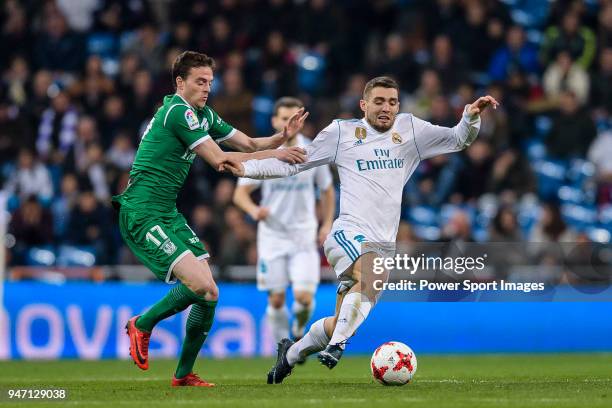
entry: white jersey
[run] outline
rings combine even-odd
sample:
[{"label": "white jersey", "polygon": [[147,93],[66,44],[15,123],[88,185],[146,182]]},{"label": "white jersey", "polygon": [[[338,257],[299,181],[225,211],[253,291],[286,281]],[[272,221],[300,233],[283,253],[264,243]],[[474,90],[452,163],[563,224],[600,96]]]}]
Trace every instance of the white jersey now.
[{"label": "white jersey", "polygon": [[[329,166],[315,167],[288,177],[265,180],[257,180],[246,178],[238,179],[238,185],[255,185],[261,188],[262,195],[260,205],[269,209],[269,216],[258,223],[258,242],[259,252],[268,256],[276,255],[284,245],[277,245],[278,241],[292,241],[299,247],[316,247],[316,233],[318,225],[315,206],[316,200],[316,187],[321,191],[325,190],[332,184],[333,180]],[[297,135],[297,146],[307,148],[312,142],[303,136]]]},{"label": "white jersey", "polygon": [[308,161],[294,166],[275,159],[251,160],[244,163],[245,177],[256,178],[282,177],[296,174],[314,167],[333,163],[337,166],[341,184],[340,213],[334,223],[333,230],[347,230],[361,232],[364,241],[395,243],[400,217],[403,187],[418,165],[420,161],[437,155],[458,151],[470,145],[477,135],[480,127],[480,117],[467,117],[467,105],[462,118],[454,128],[437,126],[408,114],[398,114],[392,128],[382,133],[372,128],[365,119],[335,120],[318,134],[311,144],[306,148]]}]

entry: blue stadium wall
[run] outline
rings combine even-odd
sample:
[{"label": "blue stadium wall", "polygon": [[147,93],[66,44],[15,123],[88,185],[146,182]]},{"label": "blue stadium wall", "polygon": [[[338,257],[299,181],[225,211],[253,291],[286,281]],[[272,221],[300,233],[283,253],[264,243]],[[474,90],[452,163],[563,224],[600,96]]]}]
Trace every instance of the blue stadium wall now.
[{"label": "blue stadium wall", "polygon": [[[349,353],[368,354],[381,342],[395,340],[406,342],[418,353],[537,352],[612,351],[612,302],[459,302],[455,303],[407,302],[381,302],[351,341]],[[71,283],[60,285],[29,282],[16,282],[5,285],[5,319],[0,319],[4,327],[0,327],[0,359],[128,358],[128,344],[123,326],[129,317],[142,311],[166,293],[168,286],[156,283],[131,284],[125,283]],[[204,356],[225,357],[270,355],[275,347],[262,323],[265,306],[265,295],[259,292],[250,284],[221,284],[220,288],[221,298],[213,328],[203,351]],[[179,351],[186,317],[184,313],[159,324],[152,338],[152,356],[175,357]],[[321,287],[317,295],[316,319],[334,309],[335,286],[327,284]]]}]

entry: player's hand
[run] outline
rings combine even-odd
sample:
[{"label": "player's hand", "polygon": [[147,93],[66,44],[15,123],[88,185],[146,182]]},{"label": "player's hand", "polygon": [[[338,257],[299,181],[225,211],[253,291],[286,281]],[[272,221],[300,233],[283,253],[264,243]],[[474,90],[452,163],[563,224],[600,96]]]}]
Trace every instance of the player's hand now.
[{"label": "player's hand", "polygon": [[245,170],[243,164],[239,161],[227,158],[219,165],[218,170],[220,172],[228,172],[232,174],[237,177],[243,177]]},{"label": "player's hand", "polygon": [[479,98],[473,103],[468,107],[468,115],[473,116],[478,115],[484,111],[488,106],[493,106],[493,109],[496,109],[499,104],[492,96],[488,95]]},{"label": "player's hand", "polygon": [[297,134],[303,127],[305,121],[309,114],[304,108],[300,108],[297,112],[292,115],[289,120],[283,131],[283,140],[285,141],[291,138]]},{"label": "player's hand", "polygon": [[331,231],[331,225],[324,225],[326,224],[322,225],[321,226],[318,233],[318,242],[319,246],[323,246],[324,243],[327,238],[327,237]]},{"label": "player's hand", "polygon": [[256,221],[260,221],[264,220],[269,216],[270,212],[268,208],[264,207],[259,207],[259,206],[249,215]]},{"label": "player's hand", "polygon": [[289,148],[279,149],[275,150],[274,156],[278,159],[287,163],[292,164],[304,163],[307,159],[306,152],[304,149],[297,147],[287,147]]}]

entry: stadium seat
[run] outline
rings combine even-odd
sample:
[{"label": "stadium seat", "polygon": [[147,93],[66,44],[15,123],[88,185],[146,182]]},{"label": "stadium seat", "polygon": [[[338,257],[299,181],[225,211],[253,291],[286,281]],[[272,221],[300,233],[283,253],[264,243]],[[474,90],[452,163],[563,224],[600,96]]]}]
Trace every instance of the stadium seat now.
[{"label": "stadium seat", "polygon": [[591,162],[581,159],[572,159],[570,163],[567,173],[567,178],[574,187],[583,188],[587,187],[588,182],[592,180],[595,175],[596,171],[595,165]]},{"label": "stadium seat", "polygon": [[479,226],[475,226],[472,231],[472,235],[475,241],[480,242],[485,242],[488,240],[489,236],[489,232],[488,228],[484,228]]},{"label": "stadium seat", "polygon": [[13,195],[8,196],[6,204],[7,210],[11,213],[15,211],[20,207],[21,203],[21,201],[18,196],[13,194]]},{"label": "stadium seat", "polygon": [[323,77],[326,64],[325,58],[317,52],[303,52],[298,58],[298,68],[297,81],[301,89],[311,94],[316,94],[320,89],[321,85],[323,82]]},{"label": "stadium seat", "polygon": [[589,228],[585,231],[589,239],[594,242],[607,244],[611,242],[611,235],[610,231],[604,228],[593,227],[595,228]]},{"label": "stadium seat", "polygon": [[420,239],[428,241],[435,241],[440,239],[441,235],[441,229],[437,226],[413,225],[413,230],[415,235]]},{"label": "stadium seat", "polygon": [[253,111],[252,117],[254,126],[259,134],[268,134],[272,132],[270,121],[270,117],[273,112],[274,100],[268,96],[260,95],[253,99],[252,105]]},{"label": "stadium seat", "polygon": [[528,28],[540,28],[545,24],[548,17],[549,7],[549,2],[540,0],[502,0],[510,9],[512,19],[515,23]]},{"label": "stadium seat", "polygon": [[101,57],[101,58],[110,57],[116,58],[119,53],[118,47],[119,45],[116,36],[110,33],[100,32],[96,32],[88,36],[87,41],[87,51],[89,55],[97,55]]},{"label": "stadium seat", "polygon": [[426,206],[416,206],[407,208],[407,219],[415,225],[430,226],[438,226],[438,214],[436,210],[432,207]]},{"label": "stadium seat", "polygon": [[96,260],[95,253],[92,247],[81,246],[61,245],[58,250],[57,261],[57,266],[68,267],[90,267],[94,265]]},{"label": "stadium seat", "polygon": [[498,198],[493,194],[485,194],[480,197],[477,203],[477,214],[486,217],[490,220],[490,219],[494,218],[497,213],[499,205]]},{"label": "stadium seat", "polygon": [[538,195],[544,200],[553,200],[557,198],[559,188],[561,188],[564,184],[568,166],[567,161],[557,160],[549,160],[545,159],[533,163],[533,169],[537,177],[538,189]]},{"label": "stadium seat", "polygon": [[424,240],[438,240],[441,234],[441,230],[439,226],[439,214],[433,207],[425,206],[415,206],[413,207],[406,207],[404,210],[404,216],[403,218],[408,220],[412,226],[414,232],[417,237]]},{"label": "stadium seat", "polygon": [[549,132],[552,127],[552,119],[549,117],[544,115],[540,115],[535,118],[535,125],[536,135],[539,137],[545,137]]},{"label": "stadium seat", "polygon": [[540,214],[541,208],[538,201],[536,197],[532,196],[527,196],[521,200],[518,211],[517,218],[518,223],[524,236],[528,237],[530,235],[533,228],[536,224]]},{"label": "stadium seat", "polygon": [[98,55],[102,61],[102,70],[106,75],[113,76],[117,74],[119,70],[119,42],[116,36],[110,33],[96,32],[88,36],[87,41],[87,51],[89,55]]},{"label": "stadium seat", "polygon": [[612,232],[612,205],[608,204],[599,208],[598,216],[599,224],[601,227],[611,232]]},{"label": "stadium seat", "polygon": [[457,205],[453,204],[446,204],[441,207],[440,214],[440,224],[446,224],[457,210],[466,213],[472,223],[473,223],[477,215],[478,211],[476,207],[470,204]]},{"label": "stadium seat", "polygon": [[596,226],[598,217],[597,211],[594,206],[585,206],[567,203],[561,206],[561,213],[564,219],[570,226],[579,231],[583,231]]},{"label": "stadium seat", "polygon": [[448,223],[454,213],[460,209],[460,207],[456,205],[452,204],[445,204],[441,206],[440,213],[439,215],[440,219],[439,221],[440,225],[444,225]]},{"label": "stadium seat", "polygon": [[59,194],[61,190],[61,180],[63,176],[63,172],[62,168],[58,165],[54,165],[52,164],[46,166],[49,172],[53,186],[53,190],[55,194]]},{"label": "stadium seat", "polygon": [[547,152],[546,146],[540,139],[536,138],[532,138],[527,140],[523,144],[523,148],[526,153],[529,160],[533,162],[545,159]]},{"label": "stadium seat", "polygon": [[558,193],[558,197],[560,202],[564,204],[568,203],[573,204],[581,205],[586,203],[585,193],[579,189],[571,186],[566,185],[559,188]]},{"label": "stadium seat", "polygon": [[51,266],[55,264],[56,259],[56,255],[52,246],[44,246],[42,247],[31,247],[26,253],[25,261],[27,265],[32,266]]}]

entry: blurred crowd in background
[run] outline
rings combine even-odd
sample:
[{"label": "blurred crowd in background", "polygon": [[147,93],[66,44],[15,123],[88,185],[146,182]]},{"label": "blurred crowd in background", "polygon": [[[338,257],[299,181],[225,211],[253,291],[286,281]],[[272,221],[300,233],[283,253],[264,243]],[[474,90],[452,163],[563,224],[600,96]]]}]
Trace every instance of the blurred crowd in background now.
[{"label": "blurred crowd in background", "polygon": [[[122,244],[109,198],[123,189],[143,130],[166,94],[174,93],[169,68],[179,52],[189,49],[207,53],[218,62],[210,105],[231,125],[254,137],[271,135],[270,116],[275,99],[288,95],[302,98],[311,114],[303,133],[311,138],[334,118],[362,117],[358,104],[368,78],[385,74],[394,76],[401,84],[401,109],[438,125],[454,126],[466,104],[485,94],[492,94],[502,105],[483,114],[480,137],[463,153],[432,158],[421,164],[406,187],[399,241],[609,242],[612,225],[612,1],[476,0],[126,0],[5,0],[0,11],[0,181],[11,216],[7,239],[10,265],[128,264],[137,262]],[[212,253],[211,262],[218,265],[248,265],[256,263],[255,223],[231,204],[235,180],[196,160],[177,205]]]}]

